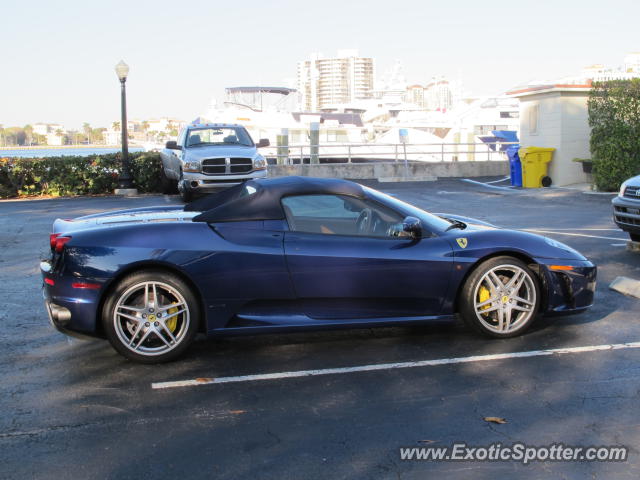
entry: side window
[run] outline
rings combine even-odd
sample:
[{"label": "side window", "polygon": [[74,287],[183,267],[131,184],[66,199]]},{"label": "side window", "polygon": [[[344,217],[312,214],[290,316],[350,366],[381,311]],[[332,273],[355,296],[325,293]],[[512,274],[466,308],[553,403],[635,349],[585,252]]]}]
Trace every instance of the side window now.
[{"label": "side window", "polygon": [[187,130],[185,127],[180,133],[178,139],[178,145],[184,146],[185,144],[185,138],[187,131]]},{"label": "side window", "polygon": [[390,238],[398,237],[404,234],[399,227],[402,222],[402,217],[396,212],[373,201],[348,196],[334,195],[303,195],[283,198],[282,203],[290,229],[294,231],[334,235],[368,236]]}]

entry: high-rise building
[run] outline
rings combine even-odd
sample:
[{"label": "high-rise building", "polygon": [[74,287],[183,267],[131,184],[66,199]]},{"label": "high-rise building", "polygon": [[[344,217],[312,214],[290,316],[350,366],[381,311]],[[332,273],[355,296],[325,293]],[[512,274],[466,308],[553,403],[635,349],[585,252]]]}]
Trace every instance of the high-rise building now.
[{"label": "high-rise building", "polygon": [[446,111],[451,108],[453,101],[453,97],[449,81],[443,77],[438,78],[433,78],[425,88],[424,93],[424,106],[427,110],[442,111]]},{"label": "high-rise building", "polygon": [[374,62],[373,58],[360,57],[357,50],[340,50],[335,58],[325,58],[320,54],[312,54],[309,59],[298,63],[297,76],[298,89],[301,95],[302,108],[307,111],[317,111],[331,105],[348,103],[357,100],[371,98],[374,80]]}]

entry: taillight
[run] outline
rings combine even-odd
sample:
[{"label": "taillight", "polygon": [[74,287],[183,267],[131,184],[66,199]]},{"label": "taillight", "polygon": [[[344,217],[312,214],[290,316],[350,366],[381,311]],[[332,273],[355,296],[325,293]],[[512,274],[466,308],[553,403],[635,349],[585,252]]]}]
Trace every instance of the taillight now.
[{"label": "taillight", "polygon": [[59,253],[62,252],[66,243],[71,240],[70,236],[63,237],[61,236],[57,236],[55,240],[55,252]]},{"label": "taillight", "polygon": [[50,235],[50,246],[52,250],[55,248],[56,244],[56,240],[60,235],[60,233],[53,233],[51,234]]}]

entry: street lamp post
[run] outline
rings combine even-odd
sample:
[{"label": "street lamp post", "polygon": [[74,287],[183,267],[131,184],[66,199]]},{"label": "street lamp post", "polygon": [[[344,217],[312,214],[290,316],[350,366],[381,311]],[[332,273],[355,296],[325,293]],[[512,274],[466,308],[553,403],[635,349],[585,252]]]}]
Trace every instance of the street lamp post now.
[{"label": "street lamp post", "polygon": [[126,107],[126,89],[125,84],[129,70],[129,66],[121,60],[114,68],[121,84],[121,128],[122,138],[121,142],[122,146],[122,167],[120,175],[118,179],[118,188],[115,193],[118,194],[136,194],[137,192],[133,184],[129,166],[128,145],[127,120]]}]

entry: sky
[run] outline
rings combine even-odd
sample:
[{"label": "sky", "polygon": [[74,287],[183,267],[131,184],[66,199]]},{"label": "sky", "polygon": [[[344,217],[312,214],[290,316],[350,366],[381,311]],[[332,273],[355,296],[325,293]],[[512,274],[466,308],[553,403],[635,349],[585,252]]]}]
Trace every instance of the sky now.
[{"label": "sky", "polygon": [[113,68],[122,58],[130,67],[127,89],[129,118],[145,119],[169,116],[189,121],[205,112],[213,96],[221,103],[225,87],[244,85],[283,85],[286,79],[295,78],[297,62],[318,51],[330,57],[339,49],[359,49],[361,56],[374,57],[377,73],[382,73],[399,60],[403,63],[405,78],[411,83],[424,83],[437,74],[461,80],[465,90],[476,95],[495,95],[536,79],[551,79],[579,73],[583,67],[597,62],[614,67],[620,66],[626,53],[640,50],[640,35],[636,24],[640,15],[640,3],[636,0],[558,0],[552,1],[404,0],[400,1],[306,0],[179,1],[111,0],[102,3],[83,0],[33,0],[26,2],[3,0],[0,12],[2,23],[0,30],[0,126],[23,126],[28,123],[60,123],[74,129],[88,121],[93,127],[106,126],[119,119],[120,87]]}]

